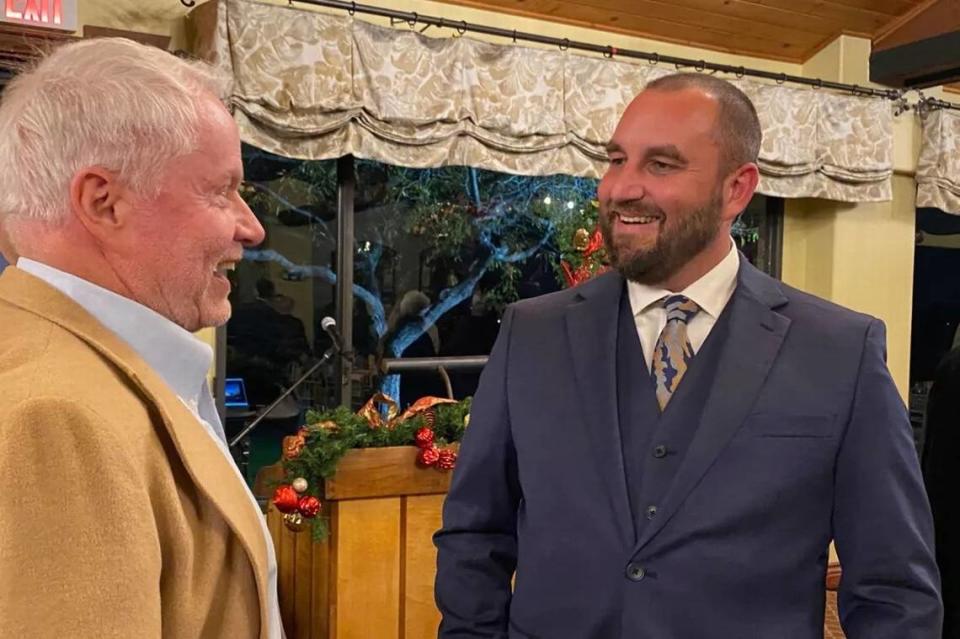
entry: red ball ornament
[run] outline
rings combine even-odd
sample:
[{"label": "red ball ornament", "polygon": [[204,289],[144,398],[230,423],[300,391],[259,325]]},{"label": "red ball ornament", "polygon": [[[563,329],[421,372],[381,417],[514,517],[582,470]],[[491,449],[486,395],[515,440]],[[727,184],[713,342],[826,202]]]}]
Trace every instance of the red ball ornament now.
[{"label": "red ball ornament", "polygon": [[415,435],[415,442],[417,446],[422,449],[426,449],[432,447],[434,442],[434,432],[428,427],[423,427],[418,430]]},{"label": "red ball ornament", "polygon": [[307,518],[315,518],[322,508],[321,503],[319,499],[313,496],[305,496],[300,499],[298,508],[300,513]]},{"label": "red ball ornament", "polygon": [[292,513],[298,511],[299,501],[299,496],[293,487],[289,485],[280,485],[275,491],[272,500],[273,505],[282,513]]},{"label": "red ball ornament", "polygon": [[438,456],[437,467],[439,470],[448,471],[453,469],[455,465],[457,457],[457,453],[451,449],[444,449],[439,451]]},{"label": "red ball ornament", "polygon": [[438,461],[440,456],[440,452],[436,447],[431,445],[429,448],[422,448],[418,454],[417,463],[422,466],[427,467],[435,465]]}]

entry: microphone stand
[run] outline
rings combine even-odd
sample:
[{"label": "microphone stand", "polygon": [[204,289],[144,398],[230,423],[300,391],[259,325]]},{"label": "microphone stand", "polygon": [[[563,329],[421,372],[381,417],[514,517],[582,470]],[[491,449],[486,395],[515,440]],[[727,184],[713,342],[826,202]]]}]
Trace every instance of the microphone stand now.
[{"label": "microphone stand", "polygon": [[229,443],[229,447],[234,448],[273,410],[289,395],[322,366],[330,361],[334,355],[340,351],[335,345],[327,349],[320,359],[273,402],[268,406],[234,438]]}]

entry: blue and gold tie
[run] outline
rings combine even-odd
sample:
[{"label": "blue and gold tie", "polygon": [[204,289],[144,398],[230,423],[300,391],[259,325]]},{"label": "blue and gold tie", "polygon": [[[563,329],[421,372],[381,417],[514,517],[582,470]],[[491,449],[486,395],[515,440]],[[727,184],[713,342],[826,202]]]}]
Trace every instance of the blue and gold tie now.
[{"label": "blue and gold tie", "polygon": [[651,371],[654,378],[657,399],[662,412],[665,408],[686,372],[694,354],[688,335],[688,322],[701,310],[697,304],[683,295],[673,295],[665,298],[663,304],[667,314],[666,324],[659,337],[654,350]]}]

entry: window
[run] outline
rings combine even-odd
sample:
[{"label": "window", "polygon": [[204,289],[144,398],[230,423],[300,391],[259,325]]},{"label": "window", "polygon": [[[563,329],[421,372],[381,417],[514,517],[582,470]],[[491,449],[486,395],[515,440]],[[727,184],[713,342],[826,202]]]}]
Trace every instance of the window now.
[{"label": "window", "polygon": [[[926,434],[924,430],[929,394],[943,359],[960,345],[960,284],[955,275],[960,267],[960,218],[932,208],[917,209],[917,244],[914,257],[912,323],[910,359],[910,390],[909,405],[917,448],[922,447]],[[941,385],[950,383],[941,370]]]},{"label": "window", "polygon": [[781,275],[782,239],[784,199],[756,194],[748,206],[735,223],[732,230],[733,237],[741,251],[751,264],[768,274],[778,279]]},{"label": "window", "polygon": [[[273,420],[283,432],[295,427],[303,408],[348,402],[355,410],[379,389],[398,400],[401,408],[424,395],[464,397],[474,394],[482,366],[495,340],[504,308],[514,301],[562,289],[574,277],[598,269],[596,180],[567,176],[523,177],[464,167],[413,169],[348,158],[316,162],[283,158],[245,146],[245,197],[267,230],[265,245],[249,251],[234,276],[234,315],[226,327],[226,376],[244,378],[251,405],[267,405],[314,363],[332,344],[319,325],[324,316],[335,317],[353,352],[337,376],[321,369],[299,388]],[[750,262],[778,276],[783,201],[758,195],[734,226],[734,238]],[[350,296],[340,292],[335,284],[342,279],[353,283]]]}]

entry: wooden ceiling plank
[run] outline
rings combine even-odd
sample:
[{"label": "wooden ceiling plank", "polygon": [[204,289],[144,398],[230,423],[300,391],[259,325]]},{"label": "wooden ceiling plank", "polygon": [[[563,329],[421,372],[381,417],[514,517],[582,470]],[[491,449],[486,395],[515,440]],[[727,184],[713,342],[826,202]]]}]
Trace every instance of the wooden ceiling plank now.
[{"label": "wooden ceiling plank", "polygon": [[881,12],[894,16],[899,16],[909,11],[915,6],[923,2],[923,0],[828,0],[831,4],[842,5],[855,8]]},{"label": "wooden ceiling plank", "polygon": [[[731,22],[730,27],[739,30],[748,29],[753,33],[769,24],[781,30],[783,34],[799,31],[823,36],[836,31],[836,21],[812,15],[760,5],[746,0],[726,0],[721,8],[715,0],[632,0],[625,8],[622,0],[567,0],[572,4],[592,7],[618,15],[651,16],[672,19],[678,19],[695,24],[706,22],[713,24]],[[783,37],[778,33],[765,33],[774,37]]]},{"label": "wooden ceiling plank", "polygon": [[631,36],[695,46],[724,52],[754,56],[790,62],[801,62],[803,51],[820,42],[811,34],[797,33],[799,42],[785,42],[756,37],[745,40],[740,33],[720,31],[713,27],[693,25],[667,21],[654,18],[644,18],[642,24],[638,24],[630,15],[613,22],[606,21],[593,10],[554,0],[518,3],[514,0],[440,0],[446,3],[490,10],[620,33]]},{"label": "wooden ceiling plank", "polygon": [[826,0],[751,0],[755,3],[770,7],[774,7],[810,15],[817,15],[838,20],[838,30],[844,28],[848,22],[868,22],[874,25],[873,31],[882,26],[898,15],[865,7],[854,7],[847,5],[830,3]]},{"label": "wooden ceiling plank", "polygon": [[[746,20],[750,23],[748,29],[737,32],[738,37],[743,38],[745,33],[755,33],[757,23],[778,25],[792,30],[797,29],[819,34],[821,40],[829,36],[835,37],[843,33],[854,33],[870,36],[888,23],[893,17],[883,13],[867,11],[840,5],[823,5],[824,0],[724,0],[722,4],[715,0],[650,0],[659,3],[656,9],[676,12],[685,10],[709,11],[710,16],[693,14],[682,21],[694,25],[707,26],[718,14]],[[549,20],[564,19],[565,6],[570,2],[558,2],[554,0],[473,0],[472,6],[513,13],[524,12]],[[624,13],[638,13],[636,3],[606,0],[575,0],[576,4]],[[790,40],[789,32],[781,32],[772,35]]]},{"label": "wooden ceiling plank", "polygon": [[[797,31],[782,31],[772,35],[768,33],[757,33],[757,25],[741,21],[731,23],[713,19],[704,20],[700,25],[694,21],[698,14],[689,10],[648,11],[638,14],[612,10],[599,10],[591,3],[585,3],[581,0],[531,0],[524,3],[528,8],[547,7],[552,9],[550,20],[559,16],[593,24],[605,29],[609,25],[640,32],[670,35],[672,31],[685,34],[703,32],[705,36],[715,35],[724,42],[742,38],[745,29],[752,29],[751,40],[775,49],[780,48],[785,44],[805,46],[818,41],[820,34]],[[486,3],[496,3],[506,11],[517,4],[513,0],[482,0]],[[632,0],[634,4],[642,3],[648,0]]]},{"label": "wooden ceiling plank", "polygon": [[[625,9],[623,0],[562,0],[557,7],[557,13],[570,15],[571,10],[581,16],[596,13],[600,21],[613,16],[621,23],[628,18],[641,21],[653,19],[712,28],[742,37],[746,33],[773,41],[794,42],[807,42],[812,35],[819,39],[831,32],[824,28],[812,30],[803,28],[798,24],[777,24],[753,18],[745,18],[728,11],[718,12],[715,0],[631,0]],[[713,7],[713,12],[700,7]],[[692,6],[696,1],[701,6]],[[551,0],[551,6],[557,0]],[[528,5],[535,6],[529,1]]]},{"label": "wooden ceiling plank", "polygon": [[[725,0],[724,10],[739,17],[764,23],[775,24],[788,27],[793,26],[801,28],[806,31],[824,34],[835,33],[838,29],[838,21],[836,16],[807,13],[795,10],[793,6],[771,6],[759,3],[754,0]],[[850,20],[846,26],[870,30],[875,22],[875,17],[867,16],[856,20]],[[716,6],[715,0],[682,0],[686,5],[697,8]]]},{"label": "wooden ceiling plank", "polygon": [[960,16],[960,0],[924,0],[912,10],[892,21],[874,37],[874,50],[880,50],[907,42],[920,39],[921,34],[925,37],[931,37],[952,31],[957,23],[957,16]]}]

